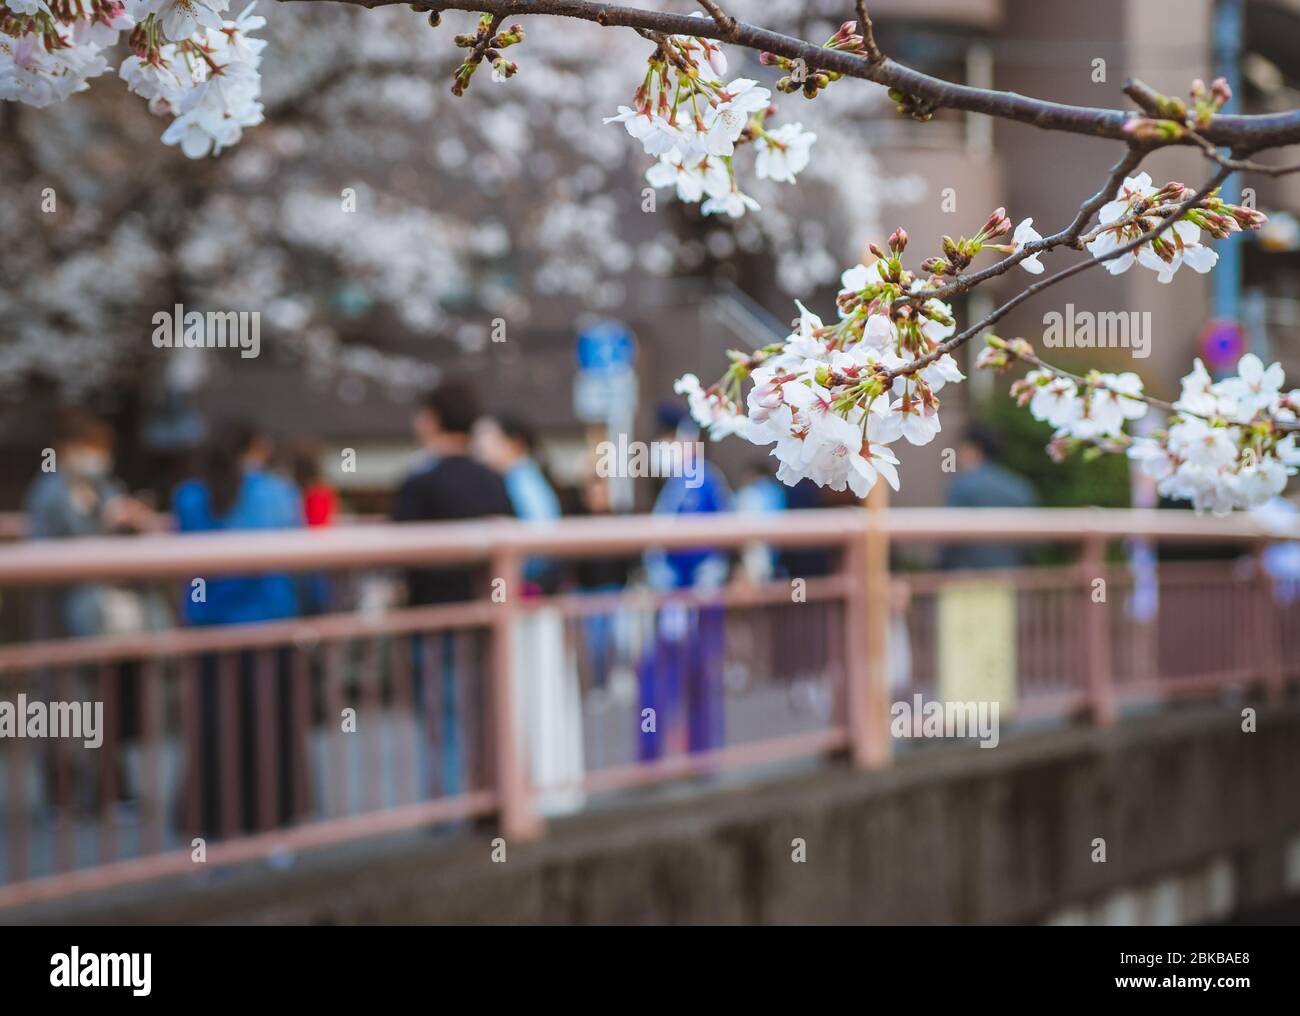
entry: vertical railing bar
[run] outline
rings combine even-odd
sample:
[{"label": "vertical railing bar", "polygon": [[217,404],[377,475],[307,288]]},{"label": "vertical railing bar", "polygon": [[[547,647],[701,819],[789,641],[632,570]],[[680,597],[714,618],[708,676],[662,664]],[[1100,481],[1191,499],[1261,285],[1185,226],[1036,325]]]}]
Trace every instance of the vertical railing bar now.
[{"label": "vertical railing bar", "polygon": [[[27,738],[8,738],[9,800],[11,813],[9,817],[9,868],[11,881],[20,881],[26,878],[28,873],[30,828],[32,812],[28,785]],[[23,685],[32,686],[32,682],[29,676]],[[0,679],[6,675],[0,671]]]},{"label": "vertical railing bar", "polygon": [[444,723],[443,710],[444,651],[442,640],[448,636],[440,632],[424,633],[419,636],[421,649],[419,665],[424,696],[425,725],[428,754],[430,796],[434,798],[445,796],[445,776],[443,764]]},{"label": "vertical railing bar", "polygon": [[1080,590],[1084,637],[1084,657],[1086,661],[1087,684],[1093,722],[1100,726],[1108,726],[1116,720],[1116,709],[1112,677],[1112,660],[1108,614],[1110,609],[1109,595],[1104,602],[1093,602],[1093,579],[1105,576],[1105,561],[1106,541],[1103,536],[1089,535],[1083,539],[1080,557]]},{"label": "vertical railing bar", "polygon": [[282,705],[278,669],[275,649],[265,649],[257,652],[254,667],[255,687],[253,697],[258,706],[255,722],[258,766],[254,783],[257,793],[257,813],[258,827],[263,831],[276,827],[280,813],[281,757],[279,741],[280,733],[279,729]]},{"label": "vertical railing bar", "polygon": [[105,663],[98,668],[98,690],[103,712],[103,740],[97,751],[99,758],[99,862],[103,864],[116,859],[117,853],[115,810],[117,792],[116,779],[118,763],[118,677],[115,664]]},{"label": "vertical railing bar", "polygon": [[163,795],[161,774],[162,770],[160,744],[163,721],[162,661],[152,657],[144,663],[141,678],[141,726],[143,743],[142,760],[142,806],[145,823],[143,847],[146,854],[160,853],[163,845]]},{"label": "vertical railing bar", "polygon": [[[827,602],[827,609],[823,611],[824,634],[828,648],[827,671],[831,694],[830,717],[832,726],[838,726],[847,722],[845,702],[846,678],[846,663],[843,620],[848,608],[848,591]],[[841,575],[845,566],[841,562]]]},{"label": "vertical railing bar", "polygon": [[482,765],[482,710],[478,701],[478,693],[481,689],[474,666],[472,655],[471,632],[459,630],[453,633],[453,666],[456,677],[458,715],[462,736],[459,741],[464,767],[463,771],[462,792],[467,792],[480,785],[480,772]]},{"label": "vertical railing bar", "polygon": [[408,638],[399,636],[392,639],[389,646],[393,675],[393,715],[398,728],[393,747],[392,763],[399,804],[408,803],[418,799],[417,751],[415,741],[419,727],[413,703],[411,645]]},{"label": "vertical railing bar", "polygon": [[240,705],[243,695],[244,661],[236,656],[236,652],[226,652],[219,657],[217,672],[217,690],[218,716],[217,731],[220,784],[217,797],[220,803],[220,825],[223,838],[236,836],[242,824],[244,803],[241,746]]},{"label": "vertical railing bar", "polygon": [[189,841],[212,830],[202,829],[204,808],[214,809],[213,802],[203,800],[206,796],[201,768],[204,763],[202,742],[204,738],[200,716],[202,674],[198,661],[194,656],[184,656],[179,663],[181,725],[184,756],[184,803],[183,816]]},{"label": "vertical railing bar", "polygon": [[484,705],[482,699],[482,688],[473,641],[474,633],[469,630],[460,630],[453,634],[453,665],[458,689],[457,700],[460,729],[463,733],[460,745],[464,768],[463,793],[483,785]]},{"label": "vertical railing bar", "polygon": [[893,753],[888,724],[888,651],[887,646],[889,615],[889,537],[886,518],[887,498],[884,485],[878,483],[871,489],[864,512],[864,526],[852,543],[848,557],[852,581],[859,592],[854,599],[855,628],[859,633],[851,653],[853,660],[848,701],[850,706],[850,730],[855,766],[872,769],[887,765]]},{"label": "vertical railing bar", "polygon": [[292,672],[290,689],[291,739],[292,804],[290,814],[294,820],[301,820],[311,813],[311,764],[312,712],[310,675],[311,663],[311,649],[303,645],[294,645],[292,652]]},{"label": "vertical railing bar", "polygon": [[342,715],[344,707],[343,686],[343,660],[344,642],[335,640],[329,643],[325,651],[325,694],[326,706],[325,727],[327,740],[329,801],[330,814],[340,816],[349,812],[342,726]]},{"label": "vertical railing bar", "polygon": [[[75,786],[70,754],[72,750],[70,741],[65,738],[57,738],[54,743],[56,788],[56,856],[57,870],[63,872],[72,869],[75,858],[75,832],[79,819],[75,805]],[[68,692],[74,683],[67,669],[60,667],[55,676],[55,699],[61,701],[74,701]]]},{"label": "vertical railing bar", "polygon": [[381,656],[379,649],[379,635],[364,639],[359,660],[360,709],[362,726],[361,736],[363,789],[362,793],[363,809],[372,810],[383,806],[383,744],[385,737],[383,729],[382,677]]},{"label": "vertical railing bar", "polygon": [[492,718],[491,737],[494,753],[501,831],[506,840],[530,840],[542,835],[543,822],[533,809],[520,740],[516,729],[513,696],[514,643],[517,619],[517,602],[522,590],[520,561],[516,553],[498,543],[491,562],[493,579],[502,581],[506,590],[505,601],[495,606],[492,627]]}]

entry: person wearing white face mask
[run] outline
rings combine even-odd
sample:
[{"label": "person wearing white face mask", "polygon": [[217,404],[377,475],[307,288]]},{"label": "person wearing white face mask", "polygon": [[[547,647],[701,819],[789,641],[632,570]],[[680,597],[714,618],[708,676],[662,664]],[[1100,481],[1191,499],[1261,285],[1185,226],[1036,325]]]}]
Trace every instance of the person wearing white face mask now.
[{"label": "person wearing white face mask", "polygon": [[[41,470],[29,489],[26,500],[29,538],[48,539],[100,535],[143,528],[150,512],[143,504],[127,496],[122,484],[112,476],[113,431],[100,420],[79,411],[69,411],[57,423],[52,454],[42,459]],[[58,599],[50,615],[42,619],[40,637],[85,637],[103,633],[113,627],[103,586],[84,585],[68,588]]]},{"label": "person wearing white face mask", "polygon": [[53,538],[84,535],[101,535],[109,532],[142,528],[148,524],[149,508],[126,495],[123,485],[112,477],[114,436],[111,428],[101,420],[79,410],[68,410],[61,415],[55,425],[53,447],[41,461],[39,474],[26,495],[31,538]]},{"label": "person wearing white face mask", "polygon": [[[69,411],[57,421],[53,449],[41,460],[41,471],[28,490],[26,505],[29,539],[61,539],[132,531],[152,525],[152,513],[144,504],[126,495],[123,485],[112,476],[113,433],[105,423],[80,411]],[[43,591],[37,602],[36,639],[82,638],[165,626],[165,607],[136,591],[98,583],[84,583]],[[133,664],[120,664],[117,674],[118,738],[123,747],[137,734],[138,678]],[[116,797],[124,801],[131,797],[120,752],[114,760]],[[77,677],[91,699],[95,676],[88,671]],[[36,682],[48,692],[53,691],[51,674],[42,674]],[[46,771],[47,788],[54,786],[51,772]],[[107,786],[94,789],[97,798]]]}]

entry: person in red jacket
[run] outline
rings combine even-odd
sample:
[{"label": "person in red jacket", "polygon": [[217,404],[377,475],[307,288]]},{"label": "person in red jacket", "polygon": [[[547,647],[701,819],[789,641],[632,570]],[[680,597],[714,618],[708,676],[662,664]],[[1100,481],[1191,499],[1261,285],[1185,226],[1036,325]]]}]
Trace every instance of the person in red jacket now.
[{"label": "person in red jacket", "polygon": [[304,518],[308,527],[326,526],[333,524],[337,509],[337,495],[334,489],[324,481],[319,464],[319,450],[315,445],[305,444],[296,449],[293,462],[294,477],[301,493]]},{"label": "person in red jacket", "polygon": [[[324,480],[320,465],[320,448],[312,442],[303,442],[296,447],[291,456],[291,467],[301,501],[302,517],[307,527],[321,527],[333,525],[336,516],[338,500],[336,491]],[[320,573],[308,573],[297,576],[299,602],[303,613],[309,615],[329,613],[334,604],[332,587],[328,577]]]}]

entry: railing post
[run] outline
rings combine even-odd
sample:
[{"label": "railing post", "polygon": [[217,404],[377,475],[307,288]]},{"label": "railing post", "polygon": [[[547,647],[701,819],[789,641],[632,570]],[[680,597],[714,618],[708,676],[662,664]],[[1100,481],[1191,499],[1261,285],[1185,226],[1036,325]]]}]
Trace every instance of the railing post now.
[{"label": "railing post", "polygon": [[887,494],[883,483],[877,482],[866,500],[864,533],[854,538],[848,558],[851,585],[849,626],[851,651],[848,662],[848,722],[854,763],[858,768],[877,769],[888,764],[893,754],[888,721],[889,710],[888,637],[890,607],[889,540],[887,525]]},{"label": "railing post", "polygon": [[[501,834],[508,841],[526,841],[538,838],[543,833],[543,823],[534,810],[523,748],[522,731],[517,727],[514,637],[518,616],[518,605],[522,592],[522,573],[518,554],[507,546],[495,549],[492,558],[491,588],[495,608],[491,632],[492,728]],[[528,680],[528,675],[520,674],[520,680]]]},{"label": "railing post", "polygon": [[1117,712],[1115,699],[1109,617],[1109,590],[1099,601],[1094,594],[1096,579],[1106,579],[1106,539],[1099,535],[1091,535],[1084,538],[1080,560],[1081,590],[1081,606],[1083,610],[1083,649],[1092,721],[1099,726],[1109,726],[1115,722]]}]

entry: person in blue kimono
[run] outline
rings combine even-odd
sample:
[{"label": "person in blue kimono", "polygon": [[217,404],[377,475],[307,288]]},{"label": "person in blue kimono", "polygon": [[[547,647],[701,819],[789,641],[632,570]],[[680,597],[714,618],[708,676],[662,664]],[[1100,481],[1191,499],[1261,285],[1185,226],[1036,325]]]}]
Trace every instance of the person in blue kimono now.
[{"label": "person in blue kimono", "polygon": [[[640,707],[637,720],[640,726],[639,759],[646,761],[682,752],[701,752],[722,747],[725,733],[723,677],[725,610],[722,606],[691,606],[670,597],[657,612],[655,637],[638,668]],[[660,407],[659,461],[676,466],[660,491],[653,510],[655,514],[708,514],[733,510],[731,494],[723,474],[704,459],[704,447],[692,422],[676,405]],[[651,587],[666,592],[686,590],[703,591],[719,589],[727,579],[729,556],[717,548],[703,548],[650,552],[646,555],[646,570]]]}]

